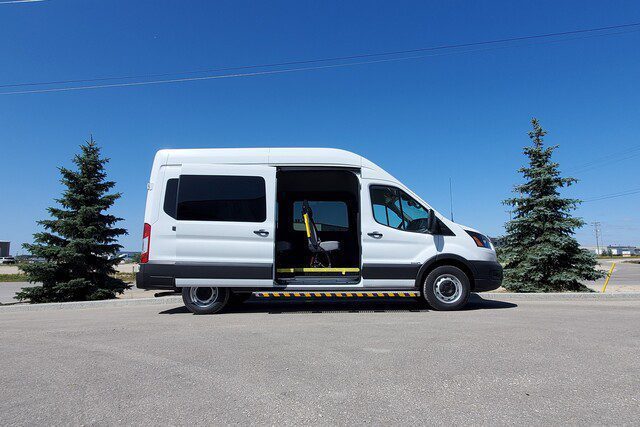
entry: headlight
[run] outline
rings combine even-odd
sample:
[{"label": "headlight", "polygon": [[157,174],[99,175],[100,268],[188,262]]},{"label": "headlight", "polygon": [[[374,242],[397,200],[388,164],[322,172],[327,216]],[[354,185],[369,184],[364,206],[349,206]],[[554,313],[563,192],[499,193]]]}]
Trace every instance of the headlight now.
[{"label": "headlight", "polygon": [[466,231],[474,241],[478,247],[482,247],[486,248],[491,249],[492,247],[490,239],[483,235],[479,233],[471,231]]}]

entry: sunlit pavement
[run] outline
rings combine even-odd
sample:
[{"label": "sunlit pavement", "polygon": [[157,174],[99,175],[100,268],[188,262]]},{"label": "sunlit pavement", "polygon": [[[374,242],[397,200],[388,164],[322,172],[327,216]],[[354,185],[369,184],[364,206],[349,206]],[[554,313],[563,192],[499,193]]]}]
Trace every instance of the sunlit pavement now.
[{"label": "sunlit pavement", "polygon": [[16,312],[0,312],[0,384],[3,390],[0,402],[0,424],[108,424],[315,423],[319,424],[372,423],[567,423],[610,424],[635,423],[640,417],[638,385],[640,381],[640,300],[486,301],[476,297],[465,312],[432,312],[411,301],[275,302],[254,300],[218,316],[194,316],[179,305]]}]

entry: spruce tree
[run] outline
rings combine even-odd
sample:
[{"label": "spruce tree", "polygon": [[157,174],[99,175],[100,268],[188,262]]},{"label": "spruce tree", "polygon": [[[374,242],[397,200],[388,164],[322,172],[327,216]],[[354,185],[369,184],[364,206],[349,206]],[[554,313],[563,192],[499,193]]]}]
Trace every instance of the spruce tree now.
[{"label": "spruce tree", "polygon": [[602,273],[595,269],[596,260],[594,255],[580,248],[573,232],[584,225],[584,221],[571,215],[581,200],[560,197],[559,190],[577,182],[575,178],[561,177],[557,163],[552,161],[552,155],[557,146],[544,146],[543,139],[546,134],[535,117],[530,121],[534,129],[528,133],[533,144],[523,150],[529,161],[528,166],[519,169],[527,182],[515,186],[514,192],[519,195],[503,202],[512,207],[514,216],[505,226],[507,234],[501,252],[506,263],[504,269],[504,287],[511,291],[530,292],[590,291],[581,281],[592,280],[602,277]]},{"label": "spruce tree", "polygon": [[34,233],[34,243],[22,245],[34,256],[44,258],[44,262],[25,265],[23,269],[31,283],[42,283],[42,287],[28,287],[17,293],[16,298],[20,300],[28,300],[32,303],[91,300],[114,298],[130,286],[112,276],[119,261],[116,256],[121,247],[117,242],[117,237],[127,233],[126,229],[114,227],[120,219],[106,212],[122,194],[118,193],[107,194],[116,184],[106,179],[105,165],[110,159],[100,158],[100,149],[92,138],[80,147],[81,153],[74,157],[75,171],[60,166],[61,182],[66,188],[61,198],[55,200],[60,206],[47,208],[52,219],[37,221],[46,231]]}]

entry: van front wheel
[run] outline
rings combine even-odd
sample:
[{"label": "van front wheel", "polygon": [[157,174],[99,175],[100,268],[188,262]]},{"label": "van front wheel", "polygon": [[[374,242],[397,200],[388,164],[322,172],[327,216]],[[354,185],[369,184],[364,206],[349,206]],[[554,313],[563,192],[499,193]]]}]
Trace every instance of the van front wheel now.
[{"label": "van front wheel", "polygon": [[227,288],[211,287],[182,287],[182,295],[183,301],[188,310],[195,314],[212,314],[217,313],[224,309],[228,302],[229,298],[229,292]]},{"label": "van front wheel", "polygon": [[441,266],[436,268],[428,274],[423,284],[423,295],[429,304],[433,309],[445,311],[456,310],[461,308],[467,303],[470,293],[470,286],[469,279],[465,273],[457,267],[451,266]]}]

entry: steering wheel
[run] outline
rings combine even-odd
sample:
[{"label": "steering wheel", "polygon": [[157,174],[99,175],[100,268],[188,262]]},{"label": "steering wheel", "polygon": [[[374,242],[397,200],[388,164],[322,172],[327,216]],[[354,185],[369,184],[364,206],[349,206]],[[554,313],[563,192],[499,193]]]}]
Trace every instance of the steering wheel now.
[{"label": "steering wheel", "polygon": [[412,220],[408,222],[406,229],[408,231],[422,231],[427,230],[429,222],[428,218],[417,218],[419,219]]}]

